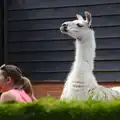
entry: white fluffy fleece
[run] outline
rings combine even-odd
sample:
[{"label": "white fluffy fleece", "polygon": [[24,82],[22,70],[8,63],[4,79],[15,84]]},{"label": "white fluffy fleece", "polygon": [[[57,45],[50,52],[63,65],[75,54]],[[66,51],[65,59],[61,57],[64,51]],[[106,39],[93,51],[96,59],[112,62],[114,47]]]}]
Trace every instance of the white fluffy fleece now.
[{"label": "white fluffy fleece", "polygon": [[93,74],[94,66],[95,52],[96,46],[94,32],[91,28],[91,24],[92,20],[91,15],[89,12],[85,12],[86,20],[83,19],[82,16],[81,16],[77,14],[77,20],[72,21],[64,22],[60,28],[61,32],[70,36],[75,39],[76,39],[75,44],[75,59],[72,66],[70,73],[69,73],[66,81],[64,87],[60,100],[66,99],[69,100],[73,99],[80,100],[84,100],[88,99],[89,95],[91,96],[91,99],[98,100],[109,100],[115,97],[120,97],[120,88],[111,88],[113,89],[103,87],[103,86],[98,85],[96,80]]}]

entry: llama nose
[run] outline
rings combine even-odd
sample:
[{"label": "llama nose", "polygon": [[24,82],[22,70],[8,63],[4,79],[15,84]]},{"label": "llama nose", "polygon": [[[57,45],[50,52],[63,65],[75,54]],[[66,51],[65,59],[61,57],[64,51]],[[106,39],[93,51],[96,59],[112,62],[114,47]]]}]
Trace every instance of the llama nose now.
[{"label": "llama nose", "polygon": [[63,23],[61,27],[62,31],[67,32],[68,31],[67,28],[68,24],[64,23]]},{"label": "llama nose", "polygon": [[65,23],[61,25],[64,27],[67,27],[69,25]]}]

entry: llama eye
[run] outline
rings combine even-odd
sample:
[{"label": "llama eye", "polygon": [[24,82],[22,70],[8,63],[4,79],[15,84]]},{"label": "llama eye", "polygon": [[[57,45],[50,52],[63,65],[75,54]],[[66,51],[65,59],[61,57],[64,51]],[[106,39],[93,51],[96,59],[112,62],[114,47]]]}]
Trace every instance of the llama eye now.
[{"label": "llama eye", "polygon": [[78,27],[82,27],[84,26],[78,23],[77,24]]}]

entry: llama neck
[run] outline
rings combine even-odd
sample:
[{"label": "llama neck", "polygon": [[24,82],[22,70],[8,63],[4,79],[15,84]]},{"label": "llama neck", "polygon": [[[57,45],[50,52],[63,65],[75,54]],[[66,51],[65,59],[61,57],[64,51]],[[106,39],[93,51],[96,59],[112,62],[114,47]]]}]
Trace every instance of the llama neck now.
[{"label": "llama neck", "polygon": [[75,47],[76,47],[75,54],[75,60],[73,66],[74,68],[73,69],[79,68],[78,70],[78,72],[80,68],[81,69],[82,60],[84,60],[82,58],[83,54],[83,50],[80,42],[78,41],[80,40],[76,40]]},{"label": "llama neck", "polygon": [[[86,35],[80,42],[80,40],[76,40],[75,47],[76,47],[75,56],[75,60],[73,64],[72,73],[79,78],[81,79],[78,79],[84,81],[84,83],[89,85],[89,87],[95,85],[97,85],[97,81],[96,81],[92,72],[93,72],[94,66],[95,50],[96,46],[95,42],[94,33],[93,31],[90,35]],[[92,79],[89,80],[89,77],[87,80],[87,78],[83,80],[83,78],[82,80],[80,75],[82,74],[85,74],[85,77],[88,73],[90,75]]]},{"label": "llama neck", "polygon": [[84,36],[86,37],[82,38],[81,42],[80,40],[76,40],[75,47],[76,47],[75,56],[75,60],[73,65],[76,70],[77,67],[79,72],[80,71],[82,66],[84,67],[83,65],[84,63],[82,62],[84,62],[88,63],[89,67],[88,65],[90,71],[92,72],[94,68],[94,64],[95,52],[96,46],[94,34],[94,31],[90,31],[89,34],[85,35]]},{"label": "llama neck", "polygon": [[75,66],[80,66],[79,68],[80,70],[82,66],[80,65],[83,65],[83,61],[84,62],[88,63],[89,67],[88,65],[89,69],[88,67],[89,71],[91,71],[91,73],[94,69],[94,64],[95,52],[96,46],[94,34],[94,31],[90,31],[87,35],[83,35],[86,37],[83,37],[81,41],[77,40],[76,41],[76,50],[75,59],[75,63],[74,61]]}]

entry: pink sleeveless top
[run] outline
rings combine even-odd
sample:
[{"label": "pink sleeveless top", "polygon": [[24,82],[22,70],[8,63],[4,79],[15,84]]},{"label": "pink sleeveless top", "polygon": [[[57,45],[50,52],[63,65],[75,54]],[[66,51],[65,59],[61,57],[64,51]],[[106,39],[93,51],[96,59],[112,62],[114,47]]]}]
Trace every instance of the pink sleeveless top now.
[{"label": "pink sleeveless top", "polygon": [[13,89],[9,91],[16,99],[17,102],[32,102],[32,98],[23,90],[15,89]]}]

